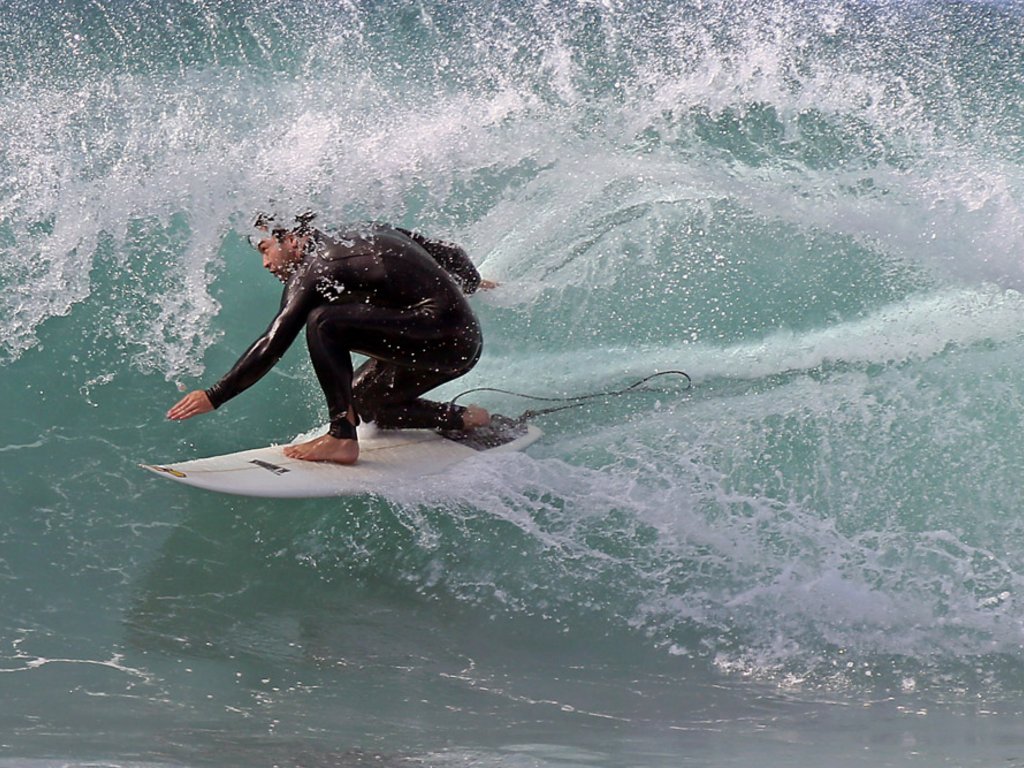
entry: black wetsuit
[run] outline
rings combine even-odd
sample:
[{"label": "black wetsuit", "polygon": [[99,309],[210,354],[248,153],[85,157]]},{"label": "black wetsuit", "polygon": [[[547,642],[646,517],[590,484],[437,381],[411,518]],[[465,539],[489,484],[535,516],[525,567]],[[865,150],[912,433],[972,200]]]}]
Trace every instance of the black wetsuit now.
[{"label": "black wetsuit", "polygon": [[[215,408],[261,379],[281,357],[304,327],[310,356],[327,400],[333,437],[355,438],[355,430],[347,416],[351,404],[358,415],[383,427],[461,428],[463,408],[421,399],[420,395],[471,370],[479,358],[482,345],[480,326],[464,295],[479,288],[480,275],[461,248],[382,224],[370,224],[331,236],[313,231],[303,257],[287,280],[277,317],[223,378],[206,392]],[[351,351],[370,357],[354,376]]]}]

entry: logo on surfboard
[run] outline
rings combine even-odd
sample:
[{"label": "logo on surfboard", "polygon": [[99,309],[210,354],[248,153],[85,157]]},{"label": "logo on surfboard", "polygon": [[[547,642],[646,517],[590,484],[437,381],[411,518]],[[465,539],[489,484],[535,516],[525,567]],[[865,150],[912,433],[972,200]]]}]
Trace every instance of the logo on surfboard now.
[{"label": "logo on surfboard", "polygon": [[277,475],[281,475],[290,472],[288,469],[260,459],[252,459],[250,463],[272,472]]}]

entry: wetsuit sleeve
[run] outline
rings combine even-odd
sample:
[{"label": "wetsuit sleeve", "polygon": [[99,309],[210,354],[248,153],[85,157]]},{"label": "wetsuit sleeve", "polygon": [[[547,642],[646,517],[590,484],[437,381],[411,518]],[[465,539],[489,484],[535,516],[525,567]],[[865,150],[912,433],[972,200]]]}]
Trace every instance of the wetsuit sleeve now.
[{"label": "wetsuit sleeve", "polygon": [[294,285],[285,288],[278,314],[260,337],[247,349],[230,370],[215,384],[205,391],[215,409],[259,381],[282,357],[305,324],[308,309],[305,305],[303,292]]},{"label": "wetsuit sleeve", "polygon": [[398,228],[400,232],[404,233],[425,249],[438,264],[455,279],[465,294],[472,294],[479,288],[481,277],[465,250],[459,246],[449,242],[429,239],[416,232]]}]

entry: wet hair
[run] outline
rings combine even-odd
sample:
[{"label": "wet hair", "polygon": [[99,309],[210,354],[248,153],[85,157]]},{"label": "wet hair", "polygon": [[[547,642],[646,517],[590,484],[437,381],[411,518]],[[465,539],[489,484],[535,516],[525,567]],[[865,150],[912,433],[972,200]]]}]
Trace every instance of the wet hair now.
[{"label": "wet hair", "polygon": [[271,213],[256,212],[253,222],[253,226],[258,229],[269,231],[271,235],[280,241],[289,234],[300,236],[308,234],[312,229],[311,223],[318,216],[315,212],[307,210],[294,217],[294,226],[281,226],[276,215]]},{"label": "wet hair", "polygon": [[294,217],[296,225],[291,231],[297,235],[307,235],[312,229],[312,223],[318,215],[314,212],[308,210]]}]

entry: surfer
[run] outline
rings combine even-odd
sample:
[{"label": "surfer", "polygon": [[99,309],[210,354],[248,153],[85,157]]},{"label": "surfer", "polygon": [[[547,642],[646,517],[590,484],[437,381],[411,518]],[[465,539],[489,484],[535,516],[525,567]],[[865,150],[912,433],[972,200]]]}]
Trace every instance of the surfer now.
[{"label": "surfer", "polygon": [[[262,233],[252,241],[262,257],[264,266],[285,284],[279,311],[266,330],[219,381],[208,389],[192,391],[167,411],[167,419],[182,420],[214,410],[258,381],[275,365],[304,327],[312,364],[327,401],[330,423],[328,433],[304,443],[287,446],[284,451],[290,458],[353,464],[359,455],[356,427],[362,417],[384,428],[430,428],[442,430],[469,430],[489,424],[489,412],[479,407],[434,402],[420,398],[424,393],[469,371],[479,358],[483,341],[479,324],[464,295],[496,285],[482,279],[462,247],[378,223],[364,224],[330,236],[312,227],[313,214],[304,214],[290,227],[275,227],[272,217],[257,216],[256,226]],[[353,373],[352,352],[370,358]]]}]

